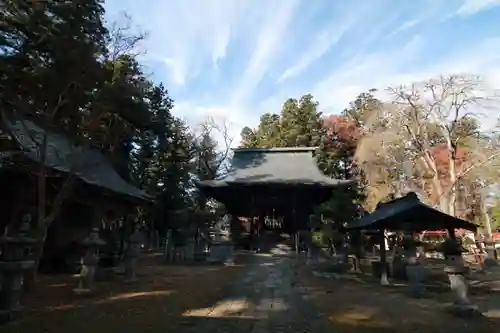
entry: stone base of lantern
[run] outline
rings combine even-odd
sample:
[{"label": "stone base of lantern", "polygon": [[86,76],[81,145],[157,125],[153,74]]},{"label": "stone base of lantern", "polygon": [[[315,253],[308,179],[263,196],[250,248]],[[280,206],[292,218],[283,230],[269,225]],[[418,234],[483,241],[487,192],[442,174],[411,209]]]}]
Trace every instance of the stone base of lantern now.
[{"label": "stone base of lantern", "polygon": [[89,296],[93,295],[93,290],[88,288],[84,288],[76,287],[78,288],[73,289],[73,291],[76,295],[81,296]]},{"label": "stone base of lantern", "polygon": [[482,315],[477,306],[471,303],[468,297],[468,287],[467,280],[465,276],[469,272],[469,268],[465,266],[449,266],[444,269],[448,276],[450,283],[450,287],[455,297],[455,302],[447,309],[453,314],[461,317],[464,316],[470,317]]},{"label": "stone base of lantern", "polygon": [[6,310],[0,310],[0,326],[20,320],[22,317],[22,310],[23,310],[21,306]]},{"label": "stone base of lantern", "polygon": [[207,259],[208,262],[215,264],[226,264],[230,265],[234,263],[233,258],[233,243],[229,241],[220,241],[218,242],[214,242],[211,247],[209,256]]},{"label": "stone base of lantern", "polygon": [[482,314],[479,310],[478,306],[471,304],[456,304],[454,303],[449,306],[447,310],[454,315],[458,317],[480,317],[483,315]]},{"label": "stone base of lantern", "polygon": [[409,294],[411,297],[418,298],[424,297],[426,290],[424,283],[425,273],[424,269],[421,265],[417,264],[409,264],[405,266],[406,272],[409,289]]}]

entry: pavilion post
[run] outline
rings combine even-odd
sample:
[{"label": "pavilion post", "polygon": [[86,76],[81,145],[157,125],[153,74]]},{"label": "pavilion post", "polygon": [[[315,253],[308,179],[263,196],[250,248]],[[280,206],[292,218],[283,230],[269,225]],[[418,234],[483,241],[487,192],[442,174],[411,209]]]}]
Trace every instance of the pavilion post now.
[{"label": "pavilion post", "polygon": [[300,254],[300,238],[299,233],[297,229],[297,223],[296,204],[296,198],[294,194],[292,197],[292,224],[293,235],[294,234],[295,251],[297,255]]},{"label": "pavilion post", "polygon": [[380,257],[380,281],[382,285],[389,285],[388,276],[388,267],[386,251],[385,230],[386,229],[382,229],[379,231],[379,235]]},{"label": "pavilion post", "polygon": [[449,234],[450,239],[455,240],[456,240],[456,237],[454,228],[447,228],[448,236]]},{"label": "pavilion post", "polygon": [[250,220],[249,240],[249,250],[252,251],[254,250],[254,225],[255,205],[255,199],[253,193],[251,196],[251,207],[249,220]]}]

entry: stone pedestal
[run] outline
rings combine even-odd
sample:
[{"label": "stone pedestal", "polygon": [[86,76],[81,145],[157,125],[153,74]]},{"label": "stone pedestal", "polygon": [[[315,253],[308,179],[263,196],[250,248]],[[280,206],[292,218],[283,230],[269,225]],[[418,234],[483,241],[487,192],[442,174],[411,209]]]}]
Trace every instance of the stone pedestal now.
[{"label": "stone pedestal", "polygon": [[195,240],[191,238],[189,238],[184,248],[185,248],[184,251],[185,260],[189,261],[193,261],[195,259],[195,255],[196,245]]},{"label": "stone pedestal", "polygon": [[208,259],[209,262],[214,263],[218,263],[233,264],[233,252],[234,244],[231,239],[230,230],[231,217],[228,217],[223,220],[218,222],[215,227],[212,231],[212,243],[210,249],[210,253]]},{"label": "stone pedestal", "polygon": [[17,319],[21,316],[22,307],[20,301],[23,289],[24,275],[26,271],[33,268],[35,262],[31,257],[31,248],[37,240],[27,237],[26,235],[30,228],[31,217],[23,217],[23,222],[17,234],[10,236],[5,236],[0,238],[0,325],[10,322]]},{"label": "stone pedestal", "polygon": [[89,236],[84,239],[82,243],[85,249],[84,255],[81,261],[82,266],[80,271],[79,278],[79,285],[73,290],[77,294],[90,294],[94,289],[95,276],[100,257],[100,247],[104,246],[106,243],[99,235],[99,228],[93,228]]},{"label": "stone pedestal", "polygon": [[465,275],[469,273],[469,268],[465,266],[448,266],[444,269],[448,276],[450,283],[450,287],[455,299],[450,309],[453,313],[459,316],[471,315],[475,315],[480,314],[477,306],[472,304],[468,297],[468,285],[467,280]]},{"label": "stone pedestal", "polygon": [[485,249],[487,256],[487,258],[494,260],[498,260],[498,255],[495,247],[495,243],[491,241],[487,241],[489,242],[485,242]]},{"label": "stone pedestal", "polygon": [[133,232],[130,236],[127,244],[127,248],[125,252],[125,282],[135,282],[137,279],[136,272],[137,274],[137,263],[140,252],[141,245],[143,238],[138,225],[136,225]]},{"label": "stone pedestal", "polygon": [[409,288],[409,292],[410,296],[417,298],[423,297],[425,293],[424,278],[425,280],[425,271],[423,266],[417,263],[413,263],[409,262],[406,266],[406,274],[408,282]]},{"label": "stone pedestal", "polygon": [[229,241],[218,241],[212,243],[209,256],[208,261],[212,263],[220,263],[229,264],[233,263],[233,243]]}]

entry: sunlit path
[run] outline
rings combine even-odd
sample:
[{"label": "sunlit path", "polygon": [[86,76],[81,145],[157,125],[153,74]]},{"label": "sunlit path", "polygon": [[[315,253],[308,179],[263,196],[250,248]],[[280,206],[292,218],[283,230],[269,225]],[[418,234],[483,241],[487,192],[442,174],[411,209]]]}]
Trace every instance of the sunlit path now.
[{"label": "sunlit path", "polygon": [[301,290],[296,285],[294,269],[294,258],[290,255],[290,248],[284,245],[274,247],[269,253],[255,255],[255,261],[238,281],[234,281],[228,288],[224,296],[216,303],[204,308],[188,310],[184,314],[184,327],[180,328],[180,332],[246,332],[250,333],[271,332],[287,332],[308,331],[321,332],[324,323],[317,315],[310,304],[302,297]]}]

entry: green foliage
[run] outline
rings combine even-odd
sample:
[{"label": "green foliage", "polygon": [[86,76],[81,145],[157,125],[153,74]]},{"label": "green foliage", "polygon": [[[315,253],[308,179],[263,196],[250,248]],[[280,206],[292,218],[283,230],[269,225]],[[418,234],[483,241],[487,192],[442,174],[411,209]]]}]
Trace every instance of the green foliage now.
[{"label": "green foliage", "polygon": [[42,126],[65,134],[82,145],[97,148],[107,155],[121,176],[157,198],[155,206],[142,207],[141,215],[146,220],[153,221],[157,227],[166,228],[174,211],[185,208],[192,202],[190,193],[193,152],[196,143],[189,127],[171,114],[173,103],[166,88],[153,82],[142,72],[140,63],[132,51],[143,36],[135,34],[126,27],[105,28],[103,0],[79,1],[44,1],[36,3],[11,0],[2,1],[0,16],[0,112],[15,113],[25,118],[33,119]]},{"label": "green foliage", "polygon": [[259,147],[263,148],[278,147],[316,147],[320,145],[324,133],[322,113],[318,111],[319,104],[315,101],[312,95],[308,94],[301,97],[299,100],[291,98],[286,101],[283,105],[280,114],[267,113],[261,116],[259,124],[255,130],[248,127],[243,128],[241,135],[241,147]]},{"label": "green foliage", "polygon": [[280,133],[279,146],[286,147],[316,147],[320,144],[323,132],[322,119],[322,113],[318,111],[319,104],[315,101],[312,95],[308,94],[301,97],[298,101],[294,99],[290,99],[285,102],[281,111],[280,124]]}]

